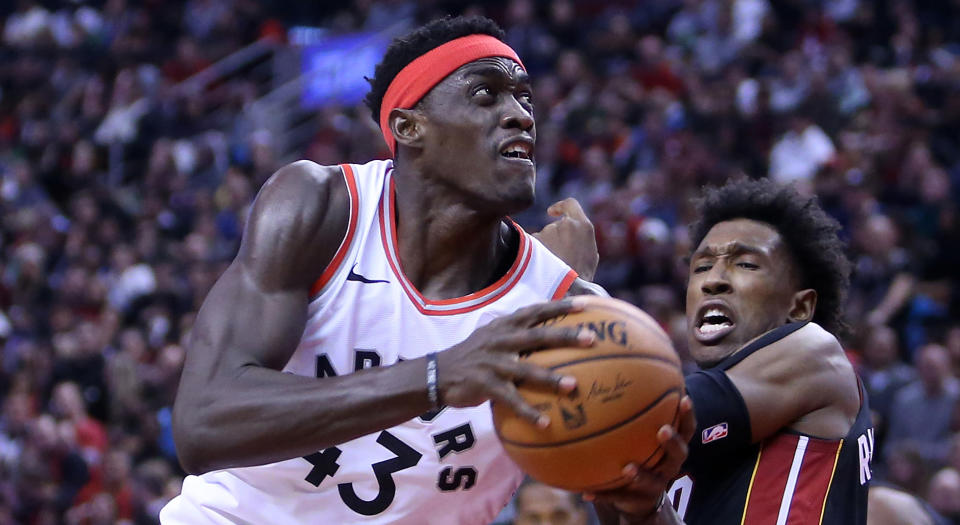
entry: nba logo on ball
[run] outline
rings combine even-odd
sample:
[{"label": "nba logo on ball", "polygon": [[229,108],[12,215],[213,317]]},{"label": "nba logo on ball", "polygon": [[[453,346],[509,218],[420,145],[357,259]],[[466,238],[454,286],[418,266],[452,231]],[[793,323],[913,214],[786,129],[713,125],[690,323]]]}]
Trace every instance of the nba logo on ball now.
[{"label": "nba logo on ball", "polygon": [[705,444],[726,437],[728,432],[728,424],[725,422],[713,426],[702,431],[702,443]]}]

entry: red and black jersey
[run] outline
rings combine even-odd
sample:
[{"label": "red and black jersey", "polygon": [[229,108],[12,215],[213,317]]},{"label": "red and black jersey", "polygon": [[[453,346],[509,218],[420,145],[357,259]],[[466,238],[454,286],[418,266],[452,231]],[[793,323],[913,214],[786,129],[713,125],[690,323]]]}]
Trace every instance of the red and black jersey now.
[{"label": "red and black jersey", "polygon": [[724,372],[749,355],[800,328],[804,324],[796,323],[774,330],[713,368],[691,374],[687,379],[687,389],[693,400],[699,429],[692,441],[690,456],[684,468],[686,474],[674,483],[669,494],[678,512],[687,524],[796,525],[826,524],[851,525],[866,523],[867,497],[874,440],[866,393],[860,384],[861,408],[854,423],[844,439],[825,439],[785,430],[759,443],[752,443],[749,419],[743,399]]}]

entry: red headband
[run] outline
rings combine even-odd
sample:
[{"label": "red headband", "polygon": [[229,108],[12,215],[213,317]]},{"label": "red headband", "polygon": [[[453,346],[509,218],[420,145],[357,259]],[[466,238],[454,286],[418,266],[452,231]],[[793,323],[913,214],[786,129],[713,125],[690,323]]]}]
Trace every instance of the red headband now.
[{"label": "red headband", "polygon": [[396,155],[396,141],[389,128],[389,114],[394,108],[410,109],[437,84],[454,71],[465,64],[485,57],[505,57],[513,60],[523,68],[523,65],[515,51],[506,44],[493,36],[482,34],[474,34],[449,41],[431,50],[412,61],[395,76],[385,93],[381,106],[379,123],[385,140],[391,152]]}]

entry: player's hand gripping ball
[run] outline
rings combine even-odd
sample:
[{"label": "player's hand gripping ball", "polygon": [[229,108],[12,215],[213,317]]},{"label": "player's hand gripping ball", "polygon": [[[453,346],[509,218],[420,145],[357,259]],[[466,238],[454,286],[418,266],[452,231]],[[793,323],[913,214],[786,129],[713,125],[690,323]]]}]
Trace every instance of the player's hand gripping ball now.
[{"label": "player's hand gripping ball", "polygon": [[582,311],[550,320],[546,324],[583,327],[595,333],[596,341],[592,348],[560,348],[537,351],[521,357],[546,368],[577,378],[577,389],[571,394],[565,395],[518,386],[519,391],[528,403],[550,417],[550,426],[542,429],[517,416],[509,406],[493,403],[493,418],[498,435],[508,455],[530,476],[542,482],[571,491],[594,492],[618,487],[628,482],[621,471],[629,463],[653,467],[663,454],[655,434],[665,424],[677,424],[679,404],[684,394],[684,382],[680,360],[667,335],[649,315],[626,302],[610,298],[586,297],[587,303]]}]

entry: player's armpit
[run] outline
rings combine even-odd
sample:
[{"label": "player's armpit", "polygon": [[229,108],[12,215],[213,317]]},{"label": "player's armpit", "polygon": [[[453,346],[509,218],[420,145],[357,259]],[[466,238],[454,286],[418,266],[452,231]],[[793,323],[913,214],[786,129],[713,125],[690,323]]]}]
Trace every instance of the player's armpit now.
[{"label": "player's armpit", "polygon": [[815,323],[807,323],[798,329],[768,343],[728,369],[726,373],[742,397],[749,413],[753,441],[757,442],[786,428],[828,439],[835,439],[845,436],[856,417],[860,404],[859,389],[855,373],[836,338]]}]

